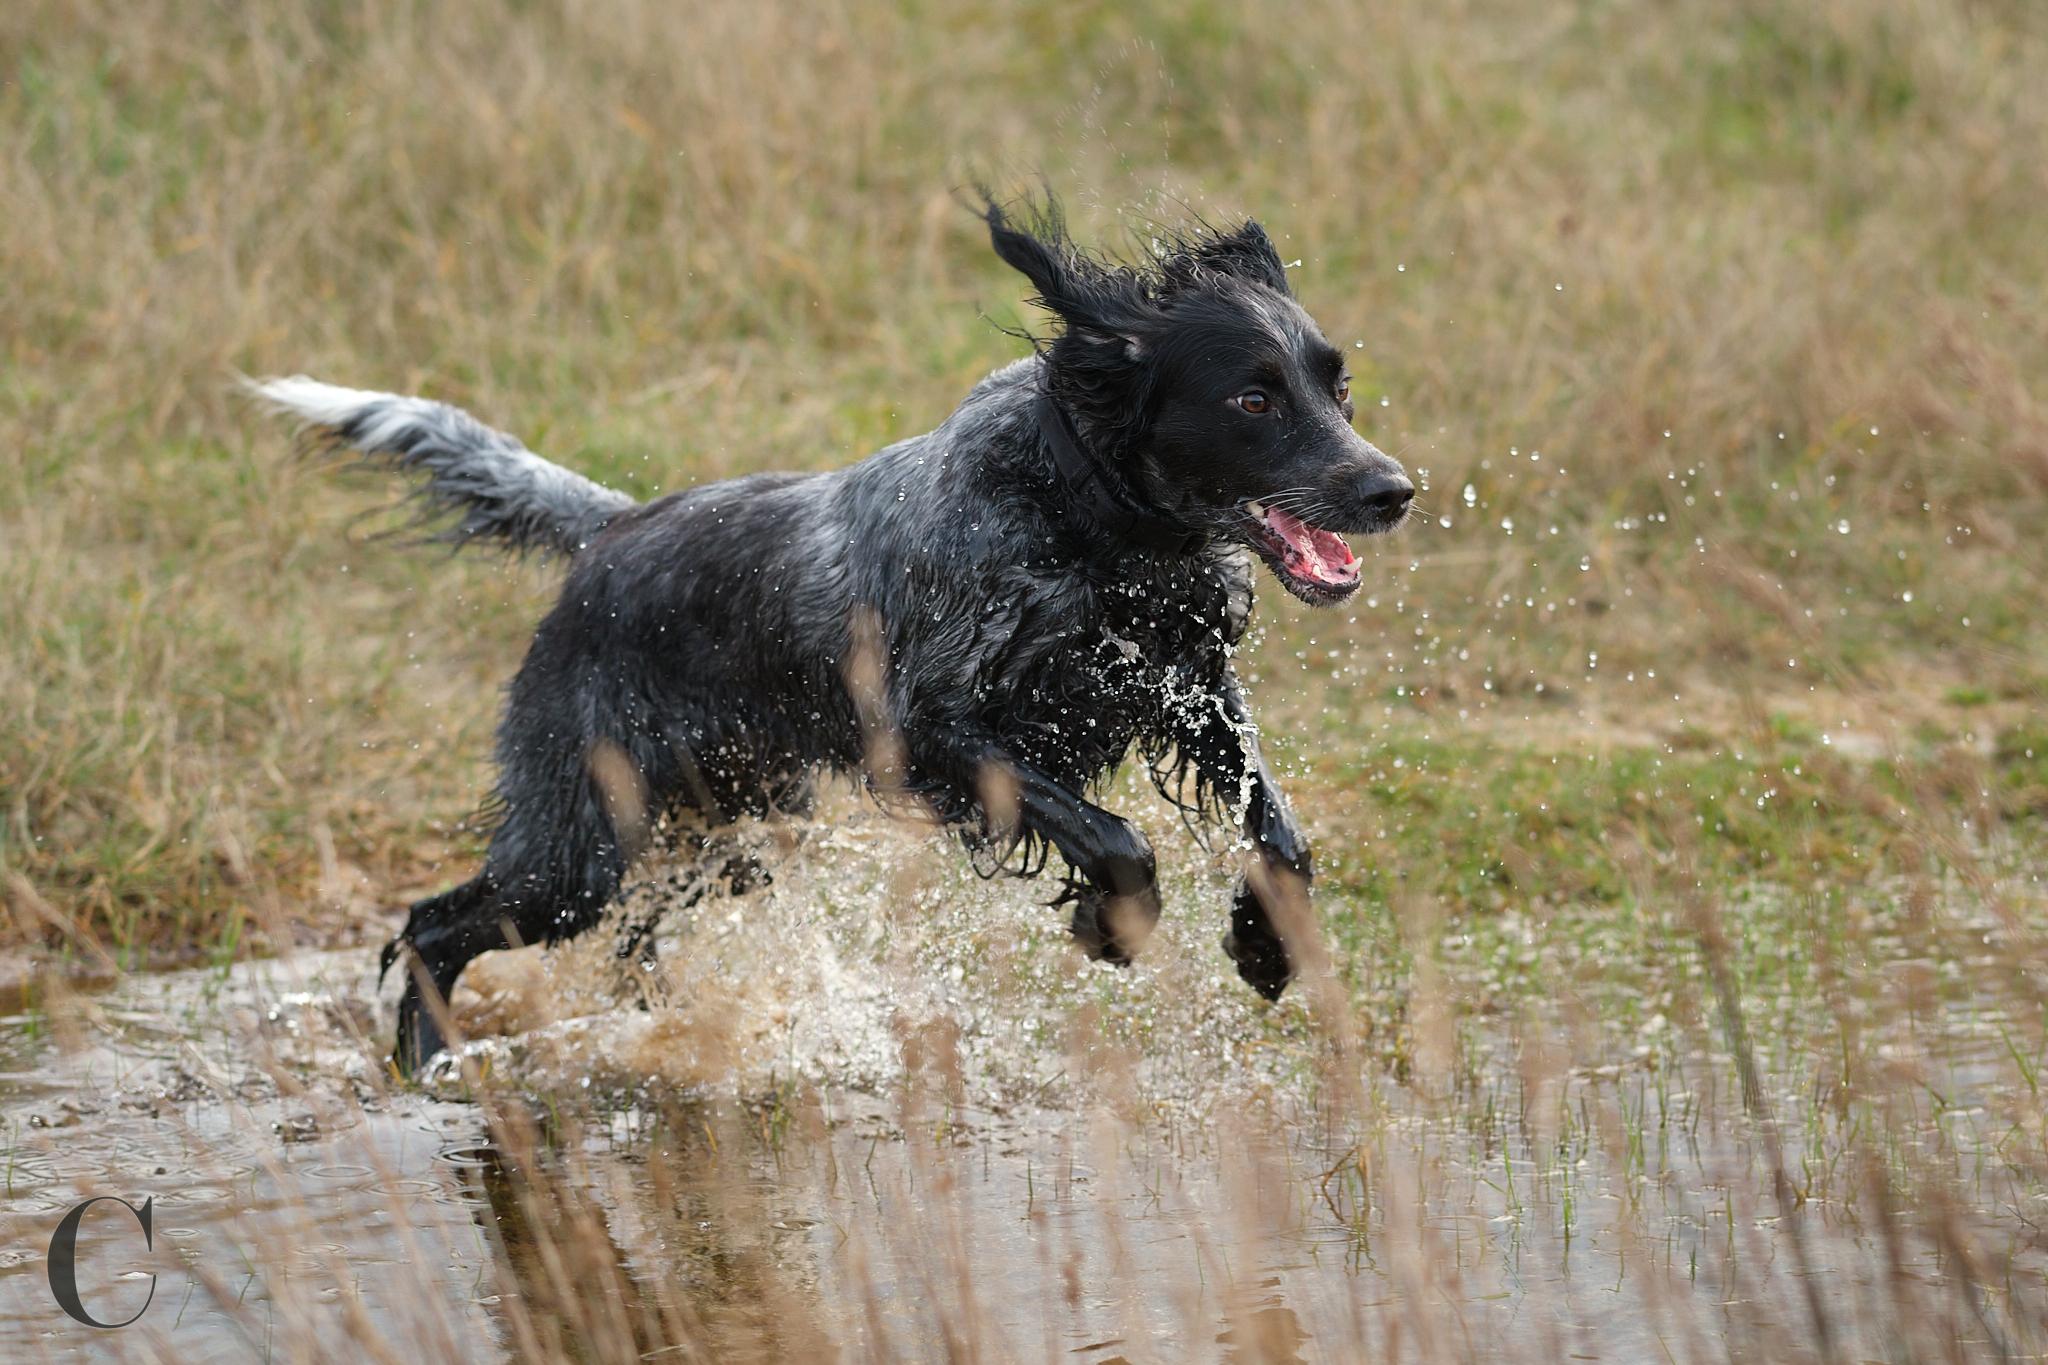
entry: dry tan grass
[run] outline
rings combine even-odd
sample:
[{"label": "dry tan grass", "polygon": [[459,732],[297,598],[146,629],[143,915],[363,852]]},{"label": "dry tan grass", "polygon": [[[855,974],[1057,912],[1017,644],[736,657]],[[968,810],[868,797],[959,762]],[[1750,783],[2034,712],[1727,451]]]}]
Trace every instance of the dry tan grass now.
[{"label": "dry tan grass", "polygon": [[[1780,722],[2010,734],[2017,758],[2048,674],[2041,641],[2048,334],[2036,293],[2048,270],[2046,33],[2036,7],[2005,3],[1566,7],[1086,5],[992,15],[967,7],[572,4],[286,8],[21,0],[0,16],[0,755],[0,861],[19,940],[88,957],[237,952],[248,919],[275,940],[379,935],[405,894],[451,878],[439,859],[466,856],[495,696],[546,591],[545,575],[364,543],[383,495],[300,464],[230,396],[232,372],[298,371],[461,401],[565,461],[639,492],[764,467],[834,465],[937,420],[977,375],[1016,352],[980,315],[1015,321],[1020,285],[990,259],[955,187],[1047,173],[1093,233],[1141,241],[1148,215],[1255,213],[1272,224],[1309,306],[1354,353],[1368,432],[1427,476],[1429,520],[1377,557],[1385,581],[1353,618],[1307,617],[1268,597],[1262,704],[1317,749],[1356,752],[1430,721],[1479,731],[1508,746],[1665,741],[1684,720],[1701,746],[1738,752]],[[1304,782],[1340,846],[1433,799],[1412,787],[1374,788],[1311,753]],[[1577,876],[1536,845],[1498,855],[1524,883]],[[1421,875],[1436,846],[1409,857],[1380,843],[1381,874]],[[1965,780],[1933,795],[1939,821],[1974,801]],[[2039,777],[1999,810],[2027,814]]]}]

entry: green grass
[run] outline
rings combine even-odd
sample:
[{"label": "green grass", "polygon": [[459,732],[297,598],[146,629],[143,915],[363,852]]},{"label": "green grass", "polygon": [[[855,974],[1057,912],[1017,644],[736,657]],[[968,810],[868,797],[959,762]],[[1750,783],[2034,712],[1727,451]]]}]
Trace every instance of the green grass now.
[{"label": "green grass", "polygon": [[1909,871],[1924,862],[1928,821],[1977,815],[1972,841],[1990,840],[2009,827],[2028,842],[2041,837],[2032,820],[2048,790],[2048,769],[2028,749],[2039,740],[2019,730],[2000,735],[1991,761],[1962,746],[1944,746],[1906,758],[1874,762],[1841,757],[1809,729],[1742,744],[1694,740],[1710,748],[1610,747],[1577,751],[1505,750],[1468,740],[1388,739],[1367,758],[1335,762],[1317,774],[1346,793],[1322,819],[1335,832],[1369,825],[1372,838],[1326,840],[1325,876],[1379,906],[1405,894],[1424,894],[1464,907],[1528,912],[1533,906],[1589,901],[1612,903],[1631,893],[1628,873],[1616,856],[1616,840],[1629,839],[1651,857],[1684,852],[1702,875],[1725,887],[1758,880],[1825,891]]}]

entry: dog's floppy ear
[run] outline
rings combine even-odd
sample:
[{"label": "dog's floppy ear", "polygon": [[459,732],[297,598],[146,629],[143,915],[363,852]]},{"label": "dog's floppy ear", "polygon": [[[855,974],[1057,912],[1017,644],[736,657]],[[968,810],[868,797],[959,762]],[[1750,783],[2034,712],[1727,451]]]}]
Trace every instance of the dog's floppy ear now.
[{"label": "dog's floppy ear", "polygon": [[1057,202],[1049,196],[1042,207],[1026,206],[1027,221],[1022,222],[984,193],[982,213],[989,227],[992,245],[998,257],[1024,275],[1037,290],[1037,301],[1057,314],[1070,332],[1120,338],[1135,344],[1132,334],[1143,318],[1144,286],[1129,271],[1112,269],[1082,253],[1070,240]]},{"label": "dog's floppy ear", "polygon": [[1200,266],[1266,286],[1284,295],[1292,296],[1284,266],[1275,247],[1260,223],[1248,218],[1237,230],[1226,233],[1217,233],[1195,243],[1190,253]]}]

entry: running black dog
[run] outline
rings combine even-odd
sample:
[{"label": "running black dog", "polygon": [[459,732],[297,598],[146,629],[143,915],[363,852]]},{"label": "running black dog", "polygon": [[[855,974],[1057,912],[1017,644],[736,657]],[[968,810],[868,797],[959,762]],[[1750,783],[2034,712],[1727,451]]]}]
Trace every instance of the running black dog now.
[{"label": "running black dog", "polygon": [[[1022,213],[984,202],[996,254],[1025,275],[1061,326],[1032,356],[992,373],[939,428],[828,474],[761,474],[692,488],[643,505],[558,467],[448,405],[288,378],[255,386],[320,440],[421,478],[430,510],[451,515],[445,536],[567,556],[568,580],[512,684],[498,739],[497,819],[483,869],[472,881],[416,904],[383,962],[410,953],[412,974],[399,1008],[397,1063],[411,1071],[443,1045],[424,988],[446,995],[468,961],[497,947],[575,936],[600,919],[652,827],[685,819],[710,832],[745,815],[806,810],[814,773],[837,770],[922,803],[982,858],[1030,874],[1053,847],[1066,862],[1074,935],[1092,954],[1123,963],[1159,914],[1152,850],[1137,828],[1084,797],[1137,746],[1171,799],[1194,777],[1193,803],[1240,822],[1268,867],[1309,875],[1310,851],[1261,754],[1230,659],[1251,613],[1254,554],[1304,602],[1334,605],[1358,590],[1361,566],[1338,532],[1384,533],[1404,520],[1414,489],[1399,465],[1354,432],[1346,362],[1292,297],[1283,265],[1260,225],[1194,232],[1135,265],[1090,257],[1071,244],[1055,204]],[[1276,999],[1294,970],[1257,876],[1237,886],[1225,948],[1248,984]]]}]

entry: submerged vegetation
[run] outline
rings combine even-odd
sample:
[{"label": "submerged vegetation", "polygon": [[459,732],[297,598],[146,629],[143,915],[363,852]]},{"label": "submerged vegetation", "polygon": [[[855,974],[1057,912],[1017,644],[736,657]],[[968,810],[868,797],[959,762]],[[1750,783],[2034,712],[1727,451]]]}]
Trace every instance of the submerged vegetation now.
[{"label": "submerged vegetation", "polygon": [[[376,1168],[349,1217],[369,1220],[422,1172],[397,1136],[431,1122],[487,1155],[433,1166],[510,1230],[408,1253],[472,1275],[321,1299],[362,1267],[310,1257],[299,1282],[191,1290],[274,1354],[319,1356],[310,1327],[342,1302],[354,1348],[379,1356],[475,1332],[508,1354],[733,1358],[838,1342],[850,1357],[1172,1354],[1166,1340],[1249,1359],[1604,1354],[1610,1358],[2000,1358],[2047,1350],[2047,1067],[2048,408],[2045,14],[2026,4],[1392,6],[1064,5],[1001,18],[955,6],[567,5],[254,8],[23,2],[0,22],[0,887],[15,961],[83,976],[192,965],[229,1024],[156,1019],[136,975],[104,1006],[43,980],[11,1022],[12,1055],[66,1082],[6,1083],[12,1162],[67,1190],[36,1121],[193,1123],[260,1112],[223,1169],[263,1166],[299,1219],[326,1207],[290,1161],[302,1112],[330,1160]],[[455,400],[557,460],[638,494],[764,468],[827,468],[935,423],[1032,320],[956,187],[1046,174],[1090,235],[1143,247],[1154,224],[1250,212],[1273,231],[1300,296],[1352,358],[1362,431],[1417,473],[1419,518],[1366,553],[1368,588],[1340,613],[1311,614],[1265,583],[1244,673],[1324,868],[1316,906],[1330,971],[1269,1012],[1226,981],[1215,863],[1151,810],[1178,873],[1156,959],[1125,975],[1070,963],[1055,912],[874,845],[874,816],[813,836],[761,911],[707,901],[664,952],[674,994],[637,1013],[599,963],[510,961],[459,1008],[480,1049],[447,1085],[476,1109],[392,1091],[377,1070],[365,968],[400,904],[467,871],[494,712],[552,575],[380,542],[391,489],[295,459],[234,398],[233,374],[295,371]],[[303,997],[250,986],[321,946],[348,950]],[[259,1266],[280,1227],[206,1222]],[[41,1320],[13,1263],[4,1332]]]}]

